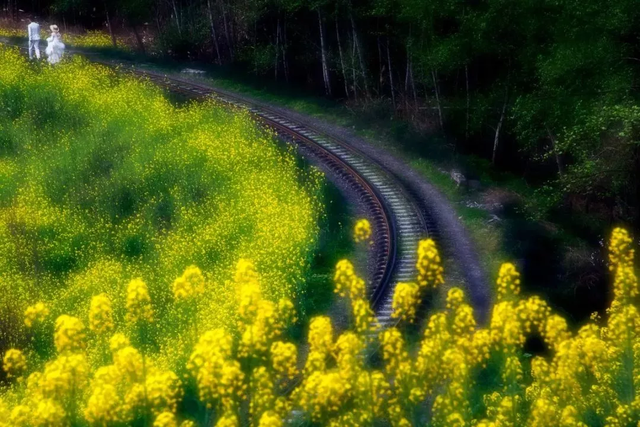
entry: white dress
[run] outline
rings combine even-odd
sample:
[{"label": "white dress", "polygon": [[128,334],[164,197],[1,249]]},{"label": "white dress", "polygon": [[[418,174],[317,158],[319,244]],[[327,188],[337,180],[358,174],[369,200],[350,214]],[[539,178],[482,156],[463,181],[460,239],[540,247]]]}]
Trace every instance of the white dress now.
[{"label": "white dress", "polygon": [[64,53],[65,47],[64,43],[61,41],[61,37],[59,33],[52,33],[52,35],[47,39],[48,45],[45,51],[48,57],[48,61],[50,64],[54,64],[58,63],[61,59]]}]

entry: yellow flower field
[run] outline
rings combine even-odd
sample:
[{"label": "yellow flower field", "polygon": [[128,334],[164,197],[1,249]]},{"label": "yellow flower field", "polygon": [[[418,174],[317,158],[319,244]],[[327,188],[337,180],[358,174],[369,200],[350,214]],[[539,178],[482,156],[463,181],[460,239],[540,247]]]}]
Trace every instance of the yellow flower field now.
[{"label": "yellow flower field", "polygon": [[[316,243],[321,212],[320,192],[323,182],[320,172],[300,170],[292,150],[280,147],[273,136],[260,128],[242,111],[230,112],[212,102],[176,108],[153,85],[118,76],[114,71],[75,59],[56,68],[28,63],[17,50],[1,48],[0,53],[0,273],[0,345],[3,354],[10,347],[20,348],[29,359],[28,369],[37,368],[56,375],[66,368],[66,360],[44,366],[53,355],[91,349],[90,341],[101,342],[104,349],[78,362],[87,376],[107,358],[109,337],[118,332],[136,344],[144,342],[157,365],[173,369],[184,366],[180,349],[197,341],[196,332],[218,327],[233,328],[236,321],[235,290],[232,285],[235,261],[243,256],[259,263],[266,297],[296,299],[304,289],[304,280]],[[46,400],[42,410],[55,414],[57,402]],[[22,369],[18,355],[13,360],[12,376]],[[66,392],[52,385],[51,399]]]},{"label": "yellow flower field", "polygon": [[[442,290],[443,270],[439,249],[430,238],[419,243],[414,282],[398,284],[393,299],[394,328],[380,329],[366,297],[366,283],[348,260],[340,260],[335,269],[334,290],[345,302],[349,326],[341,328],[327,314],[310,319],[305,345],[296,345],[289,328],[297,321],[296,306],[317,233],[321,176],[298,170],[292,152],[285,153],[242,112],[228,113],[211,103],[176,109],[152,86],[118,76],[112,71],[77,61],[53,68],[27,64],[15,50],[0,49],[0,264],[2,372],[0,379],[0,426],[252,426],[314,425],[347,426],[528,427],[637,426],[640,420],[640,321],[633,241],[625,229],[615,229],[609,242],[609,264],[613,280],[610,308],[575,330],[540,297],[523,293],[519,272],[513,264],[503,263],[496,280],[494,305],[487,325],[478,325],[462,288],[448,289],[444,307],[424,314],[420,303]],[[354,230],[354,239],[365,243],[372,237],[369,223],[360,220]],[[532,354],[526,352],[528,341],[538,339],[543,349]],[[425,323],[417,340],[413,324]]]},{"label": "yellow flower field", "polygon": [[[198,333],[196,317],[191,320],[194,335],[183,338],[182,365],[172,369],[138,337],[132,339],[114,330],[110,301],[102,294],[94,296],[89,307],[90,335],[80,319],[62,314],[56,321],[53,336],[58,354],[42,368],[34,368],[33,349],[8,349],[2,364],[11,384],[0,402],[0,424],[22,426],[103,425],[204,426],[282,426],[289,421],[334,426],[392,425],[473,426],[636,426],[640,417],[639,377],[640,319],[637,308],[638,283],[634,274],[632,241],[624,230],[616,228],[610,243],[610,267],[615,276],[613,301],[605,319],[595,316],[576,332],[539,297],[520,297],[520,275],[512,264],[503,264],[497,280],[498,295],[489,324],[479,329],[461,288],[449,289],[444,310],[429,315],[420,343],[413,347],[407,339],[406,323],[415,319],[400,315],[415,311],[428,289],[437,290],[438,277],[431,278],[432,288],[420,287],[408,303],[401,287],[395,293],[394,316],[402,320],[394,327],[380,331],[369,309],[363,323],[356,307],[361,298],[361,281],[348,261],[341,261],[336,268],[335,291],[351,304],[351,327],[339,333],[328,316],[313,317],[308,329],[308,347],[303,351],[287,340],[286,327],[295,320],[294,306],[287,297],[274,301],[263,298],[263,281],[251,261],[239,259],[232,283],[236,291],[237,335],[219,327]],[[147,333],[154,328],[152,301],[142,281],[133,282],[128,286],[127,320],[130,334]],[[438,251],[431,240],[425,240],[417,266],[433,272],[441,270]],[[190,267],[176,281],[181,289],[198,289],[203,279],[197,267]],[[540,335],[547,349],[532,357],[523,351],[526,339]],[[191,309],[198,313],[199,292],[187,292]],[[186,303],[183,294],[174,294],[176,305]],[[40,321],[52,324],[47,316]]]}]

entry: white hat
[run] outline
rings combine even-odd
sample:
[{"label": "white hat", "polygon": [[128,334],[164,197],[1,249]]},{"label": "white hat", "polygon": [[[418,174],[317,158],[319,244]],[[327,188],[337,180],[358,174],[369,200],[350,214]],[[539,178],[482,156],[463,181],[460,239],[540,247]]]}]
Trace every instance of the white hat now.
[{"label": "white hat", "polygon": [[59,30],[58,26],[54,24],[55,25],[51,25],[50,28],[53,32],[59,32]]}]

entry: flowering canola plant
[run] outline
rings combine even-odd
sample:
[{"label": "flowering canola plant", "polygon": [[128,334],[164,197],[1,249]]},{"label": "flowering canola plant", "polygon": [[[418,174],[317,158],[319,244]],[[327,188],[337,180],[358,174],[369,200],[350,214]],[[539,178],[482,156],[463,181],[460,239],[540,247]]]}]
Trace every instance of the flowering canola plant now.
[{"label": "flowering canola plant", "polygon": [[[182,363],[180,350],[195,344],[202,331],[218,328],[235,329],[237,315],[233,282],[234,263],[241,258],[252,259],[259,267],[265,301],[274,301],[273,314],[262,323],[276,319],[287,310],[276,303],[284,298],[294,299],[303,295],[319,233],[318,219],[322,214],[322,175],[315,168],[299,169],[293,149],[280,147],[273,134],[257,125],[246,112],[226,109],[212,101],[176,108],[155,85],[76,58],[50,68],[30,63],[15,49],[1,48],[0,53],[0,252],[0,290],[6,303],[0,306],[0,353],[28,342],[36,349],[39,366],[57,351],[56,346],[67,346],[63,332],[52,342],[54,323],[62,314],[82,321],[85,338],[103,343],[90,360],[108,360],[108,340],[115,333],[125,334],[136,348],[157,351],[173,370]],[[60,326],[69,333],[73,331],[67,318]]]},{"label": "flowering canola plant", "polygon": [[[479,426],[632,426],[640,422],[640,317],[637,306],[638,285],[633,266],[633,244],[627,232],[616,228],[610,243],[610,264],[614,273],[613,302],[604,317],[596,316],[575,331],[538,296],[523,296],[519,271],[509,262],[501,267],[496,283],[496,299],[488,325],[479,327],[462,288],[449,288],[443,308],[429,315],[417,347],[410,344],[407,325],[415,319],[421,285],[415,283],[397,284],[393,301],[398,324],[381,330],[370,317],[368,328],[359,328],[358,310],[350,310],[350,328],[337,329],[328,315],[310,319],[305,350],[288,340],[287,328],[295,321],[294,305],[286,298],[266,300],[262,276],[251,259],[239,259],[228,285],[235,289],[236,333],[221,327],[201,331],[196,342],[182,344],[178,366],[139,337],[126,319],[127,310],[119,319],[110,299],[99,293],[86,306],[90,323],[88,334],[80,318],[61,314],[51,330],[56,351],[44,365],[34,348],[9,348],[1,359],[10,385],[0,396],[0,425],[25,426],[63,426],[81,422],[98,426],[137,423],[157,426],[238,425],[281,426],[296,418],[321,425],[338,426],[386,425]],[[350,306],[363,303],[360,280],[351,264],[343,260],[336,266],[335,289]],[[203,273],[192,265],[166,287],[175,294],[176,289],[201,289]],[[423,271],[442,272],[436,245],[423,241],[420,246],[432,252],[428,262],[418,257],[416,283],[426,276]],[[146,294],[140,279],[123,291],[135,295],[136,304],[127,306],[142,320],[145,306],[158,303]],[[523,351],[524,343],[529,336],[541,337],[546,350],[529,358]],[[199,402],[201,410],[184,412],[186,399]],[[159,327],[160,319],[143,324],[152,330]],[[189,291],[184,295],[201,300],[204,294]],[[431,275],[432,285],[441,283],[437,275]],[[103,334],[112,334],[109,340],[98,339]]]},{"label": "flowering canola plant", "polygon": [[[395,325],[381,329],[368,302],[366,282],[345,259],[336,265],[333,288],[348,306],[346,327],[325,314],[308,320],[305,345],[295,345],[295,284],[302,279],[318,213],[312,191],[299,191],[293,158],[276,150],[260,132],[246,126],[247,116],[229,116],[212,105],[176,110],[150,87],[80,61],[42,70],[30,67],[15,51],[0,49],[0,124],[10,139],[11,152],[0,160],[1,190],[0,218],[0,287],[7,302],[1,309],[0,426],[241,426],[280,426],[297,421],[333,426],[467,426],[471,427],[544,426],[636,426],[640,420],[640,320],[633,240],[624,229],[614,229],[609,247],[613,299],[608,310],[575,329],[540,297],[525,295],[516,265],[505,263],[498,272],[494,304],[487,325],[478,325],[463,288],[449,288],[441,308],[427,314],[417,344],[414,327],[425,292],[439,292],[445,277],[437,245],[430,239],[419,242],[415,281],[396,284],[392,306]],[[544,351],[528,356],[523,347],[531,336],[542,340]],[[52,80],[60,82],[59,93],[31,90]],[[27,128],[37,133],[41,124],[40,138],[22,139]],[[150,151],[144,145],[149,134],[158,142]],[[33,102],[44,103],[52,108],[32,109]],[[98,200],[107,192],[110,210]],[[76,133],[90,127],[79,144]],[[128,142],[117,136],[126,127]]]}]

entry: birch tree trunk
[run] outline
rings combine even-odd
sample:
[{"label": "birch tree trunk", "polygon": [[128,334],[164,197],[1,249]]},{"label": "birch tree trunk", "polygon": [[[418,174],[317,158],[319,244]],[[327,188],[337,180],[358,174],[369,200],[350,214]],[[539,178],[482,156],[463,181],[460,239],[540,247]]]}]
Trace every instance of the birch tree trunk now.
[{"label": "birch tree trunk", "polygon": [[109,29],[109,33],[114,47],[117,47],[117,42],[111,23],[110,16],[106,0],[104,0],[103,5],[104,3],[106,22],[107,20],[107,25]]},{"label": "birch tree trunk", "polygon": [[341,45],[339,26],[337,17],[336,16],[335,21],[337,41],[339,53],[341,68],[344,84],[345,94],[347,98],[349,98],[349,94],[347,78],[346,74],[345,67]]},{"label": "birch tree trunk", "polygon": [[388,66],[389,76],[390,87],[394,112],[397,108],[396,105],[396,101],[394,88],[394,84],[392,71],[392,67],[390,54],[389,41],[389,37],[387,37],[386,49]]},{"label": "birch tree trunk", "polygon": [[211,0],[207,0],[208,15],[211,29],[211,34],[212,40],[217,56],[217,62],[220,66],[222,63],[221,55],[218,42],[214,23],[212,7]]},{"label": "birch tree trunk", "polygon": [[143,41],[138,30],[137,25],[133,24],[131,26],[135,36],[137,43],[139,51],[144,54],[145,53],[145,49]]},{"label": "birch tree trunk", "polygon": [[286,21],[286,15],[285,15],[282,32],[283,43],[281,44],[282,48],[282,58],[285,77],[285,81],[289,83],[289,74],[287,58],[287,45],[286,28],[287,30]]},{"label": "birch tree trunk", "polygon": [[357,84],[356,65],[355,63],[356,59],[356,43],[354,38],[352,36],[352,53],[351,58],[352,76],[353,88],[354,100],[357,102],[358,97],[357,92]]},{"label": "birch tree trunk", "polygon": [[329,77],[329,73],[327,63],[325,48],[324,32],[323,30],[322,15],[319,8],[317,9],[319,28],[321,47],[321,55],[322,67],[325,90],[326,95],[331,96],[331,89]]},{"label": "birch tree trunk", "polygon": [[404,90],[408,95],[409,89],[409,75],[410,61],[410,57],[408,47],[407,45],[407,59],[406,64],[405,81]]},{"label": "birch tree trunk", "polygon": [[546,130],[551,143],[558,171],[558,176],[562,176],[564,172],[562,163],[559,152],[557,148],[557,140],[555,136],[547,125],[545,125]]},{"label": "birch tree trunk", "polygon": [[409,81],[410,71],[409,73],[410,65],[410,58],[408,49],[408,45],[407,48],[407,59],[405,71],[405,77],[404,94],[405,108],[408,113],[409,107]]},{"label": "birch tree trunk", "polygon": [[172,6],[174,11],[174,15],[179,35],[182,36],[182,34],[179,16],[177,6],[175,0],[172,0]]},{"label": "birch tree trunk", "polygon": [[378,91],[379,97],[382,94],[383,78],[384,69],[382,57],[381,46],[380,38],[379,35],[376,39],[377,48],[378,52],[379,68]]},{"label": "birch tree trunk", "polygon": [[439,86],[437,76],[437,71],[433,70],[432,69],[431,75],[432,73],[432,77],[436,99],[437,109],[438,111],[440,128],[443,129],[443,116],[441,104],[440,99]]},{"label": "birch tree trunk", "polygon": [[465,136],[465,140],[468,140],[469,133],[470,119],[470,96],[469,85],[468,68],[468,64],[465,63],[465,73],[466,95],[466,113]]},{"label": "birch tree trunk", "polygon": [[159,7],[160,6],[156,5],[155,10],[155,16],[156,30],[158,34],[161,32],[160,18],[160,14]]},{"label": "birch tree trunk", "polygon": [[368,97],[369,91],[368,85],[362,52],[359,41],[358,42],[357,32],[354,19],[352,14],[350,12],[350,19],[352,27],[354,43],[358,58],[364,85],[365,93]]},{"label": "birch tree trunk", "polygon": [[506,112],[508,97],[508,85],[505,88],[505,96],[503,105],[499,121],[495,132],[493,149],[492,158],[492,165],[495,165],[496,156],[499,143],[499,137],[501,128],[503,124]]},{"label": "birch tree trunk", "polygon": [[415,86],[415,82],[413,74],[412,59],[410,56],[410,65],[409,70],[413,95],[416,112],[418,111],[418,102],[417,91]]},{"label": "birch tree trunk", "polygon": [[230,59],[233,60],[234,56],[234,52],[232,43],[232,39],[230,36],[229,32],[229,28],[226,15],[226,9],[224,1],[225,0],[221,0],[220,2],[222,13],[224,30],[225,32],[225,37],[230,55]]},{"label": "birch tree trunk", "polygon": [[275,49],[275,54],[274,75],[276,82],[278,78],[279,58],[279,53],[280,45],[279,47],[280,31],[280,21],[278,17],[277,22],[276,28]]}]

